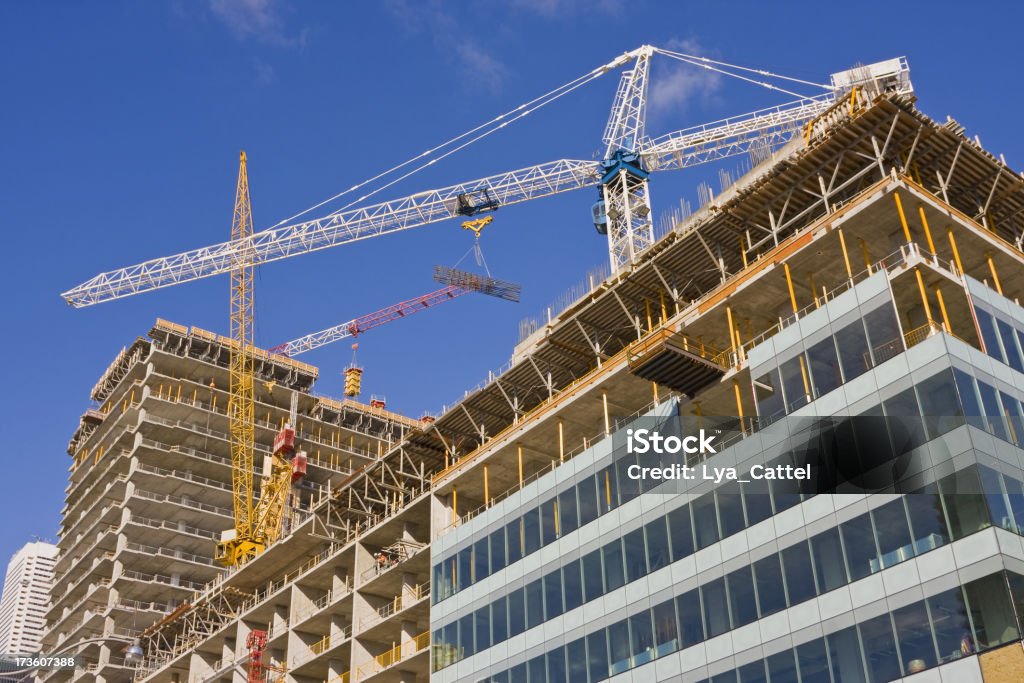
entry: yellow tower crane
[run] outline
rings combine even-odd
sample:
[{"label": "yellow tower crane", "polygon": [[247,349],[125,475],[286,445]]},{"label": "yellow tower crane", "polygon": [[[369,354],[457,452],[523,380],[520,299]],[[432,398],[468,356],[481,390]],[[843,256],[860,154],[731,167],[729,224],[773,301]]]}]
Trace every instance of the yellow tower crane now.
[{"label": "yellow tower crane", "polygon": [[[237,566],[256,556],[279,536],[291,483],[305,474],[306,455],[295,451],[295,432],[290,424],[285,426],[275,440],[272,456],[263,468],[264,474],[259,499],[254,506],[254,324],[254,302],[253,281],[254,251],[251,239],[253,229],[246,154],[241,151],[232,228],[232,242],[238,246],[233,255],[230,283],[230,325],[231,329],[229,401],[228,406],[235,528],[224,533],[216,549],[216,560],[227,566]],[[297,409],[297,395],[293,393],[290,419],[294,425]]]}]

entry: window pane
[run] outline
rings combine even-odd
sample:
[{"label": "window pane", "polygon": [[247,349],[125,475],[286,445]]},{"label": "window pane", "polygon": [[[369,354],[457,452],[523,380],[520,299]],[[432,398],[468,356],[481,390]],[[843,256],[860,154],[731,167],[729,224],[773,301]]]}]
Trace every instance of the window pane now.
[{"label": "window pane", "polygon": [[582,526],[596,520],[599,515],[596,480],[591,477],[580,482],[577,486],[577,494],[579,505],[579,525]]},{"label": "window pane", "polygon": [[857,320],[838,331],[835,335],[843,377],[847,382],[859,376],[870,368],[870,356],[867,341],[862,322]]},{"label": "window pane", "polygon": [[650,610],[645,610],[629,618],[632,666],[639,666],[650,661],[654,658],[654,639],[652,627],[652,616]]},{"label": "window pane", "polygon": [[700,598],[698,589],[694,589],[676,598],[676,606],[683,647],[688,647],[704,641],[705,637],[703,626]]},{"label": "window pane", "polygon": [[522,519],[517,519],[506,525],[507,549],[507,565],[510,565],[522,558]]},{"label": "window pane", "polygon": [[983,413],[976,389],[973,377],[961,370],[954,368],[954,376],[961,404],[968,423],[980,429],[987,429],[985,422],[981,417]]},{"label": "window pane", "polygon": [[483,651],[491,646],[491,610],[489,605],[479,609],[474,613],[475,631],[475,643],[477,651]]},{"label": "window pane", "polygon": [[501,528],[490,535],[490,540],[489,545],[491,569],[492,573],[499,571],[506,566],[505,539],[505,529]]},{"label": "window pane", "polygon": [[779,554],[773,554],[754,563],[753,568],[757,589],[759,613],[762,618],[786,608],[786,600]]},{"label": "window pane", "polygon": [[964,423],[952,375],[949,370],[945,370],[917,384],[916,389],[929,439],[934,439]]},{"label": "window pane", "polygon": [[945,521],[940,498],[936,492],[937,488],[934,484],[921,491],[916,492],[904,498],[910,519],[912,537],[915,553],[919,554],[943,545],[948,542],[949,536]]},{"label": "window pane", "polygon": [[795,659],[792,650],[785,650],[767,658],[766,662],[769,672],[771,683],[798,683]]},{"label": "window pane", "polygon": [[449,665],[461,659],[458,643],[458,621],[449,624],[443,628],[443,641],[445,648],[441,655],[438,665],[441,667]]},{"label": "window pane", "polygon": [[704,585],[700,589],[708,639],[730,630],[729,612],[724,578],[718,578]]},{"label": "window pane", "polygon": [[492,640],[495,644],[502,642],[508,638],[508,632],[507,599],[503,597],[495,601],[491,604]]},{"label": "window pane", "polygon": [[656,651],[655,656],[659,657],[679,649],[678,629],[676,619],[676,608],[673,600],[668,600],[654,607],[652,611],[654,622],[655,645]]},{"label": "window pane", "polygon": [[688,556],[694,552],[693,537],[689,506],[685,505],[672,511],[667,515],[668,519],[673,562]]},{"label": "window pane", "polygon": [[723,538],[745,529],[745,523],[742,505],[742,499],[739,482],[734,481],[721,485],[715,492]]},{"label": "window pane", "polygon": [[1006,529],[1012,527],[1012,521],[1006,499],[1003,492],[1001,477],[996,471],[984,466],[979,466],[978,470],[990,518],[994,524]]},{"label": "window pane", "polygon": [[1019,639],[1019,635],[1004,575],[999,573],[969,583],[964,586],[967,601],[974,627],[975,640],[981,650]]},{"label": "window pane", "polygon": [[561,570],[557,569],[544,576],[544,588],[545,620],[551,620],[563,613],[563,607],[561,577]]},{"label": "window pane", "polygon": [[559,534],[564,535],[570,533],[578,528],[578,520],[576,502],[576,488],[569,488],[558,495],[558,510],[560,523],[559,528]]},{"label": "window pane", "polygon": [[646,560],[646,551],[644,543],[643,530],[644,529],[640,528],[626,534],[623,538],[624,551],[624,555],[627,571],[627,581],[632,582],[646,575],[647,573]]},{"label": "window pane", "polygon": [[710,679],[710,683],[736,683],[736,671],[732,670],[714,676]]},{"label": "window pane", "polygon": [[1007,494],[1014,522],[1014,531],[1019,534],[1024,534],[1024,486],[1021,482],[1009,477],[1004,477],[1004,482],[1007,489]]},{"label": "window pane", "polygon": [[527,681],[527,665],[524,663],[512,667],[509,672],[509,677],[510,681],[515,681],[520,682]]},{"label": "window pane", "polygon": [[543,602],[543,592],[542,581],[538,579],[527,584],[525,592],[527,623],[526,622],[527,629],[533,628],[542,623],[544,619]]},{"label": "window pane", "polygon": [[948,517],[950,529],[954,540],[961,538],[989,526],[990,522],[984,497],[981,493],[981,486],[976,469],[972,468],[947,476],[938,483]]},{"label": "window pane", "polygon": [[783,550],[781,554],[790,606],[797,604],[815,596],[815,585],[808,544],[804,541]]},{"label": "window pane", "polygon": [[694,521],[698,549],[710,546],[719,540],[718,520],[713,495],[709,493],[702,496],[692,502]]},{"label": "window pane", "polygon": [[566,683],[566,666],[565,651],[561,646],[550,651],[546,655],[547,665],[548,683]]},{"label": "window pane", "polygon": [[589,553],[583,557],[582,563],[584,582],[584,591],[585,601],[590,601],[604,594],[601,555],[600,548]]},{"label": "window pane", "polygon": [[470,585],[472,581],[472,545],[460,551],[457,556],[456,581],[457,590],[462,590]]},{"label": "window pane", "polygon": [[530,683],[546,683],[546,671],[545,656],[542,654],[530,660],[527,664],[529,680]]},{"label": "window pane", "polygon": [[1019,372],[1024,372],[1024,365],[1021,358],[1020,351],[1017,346],[1017,342],[1015,332],[1013,328],[1002,320],[997,319],[997,324],[1007,364]]},{"label": "window pane", "polygon": [[819,594],[832,590],[846,584],[847,579],[838,529],[833,528],[811,538],[810,543],[818,585]]},{"label": "window pane", "polygon": [[738,669],[738,676],[740,683],[767,683],[767,676],[765,668],[765,663],[762,659],[743,666]]},{"label": "window pane", "polygon": [[565,611],[567,612],[579,606],[583,603],[583,589],[581,577],[581,564],[577,559],[562,568],[564,592],[565,606]]},{"label": "window pane", "polygon": [[813,390],[815,396],[821,396],[837,388],[842,382],[835,344],[831,336],[808,348],[807,355]]},{"label": "window pane", "polygon": [[924,427],[914,390],[912,387],[883,402],[884,411],[888,419],[887,424],[895,455],[901,455],[910,451],[926,442]]},{"label": "window pane", "polygon": [[623,566],[623,561],[621,539],[617,539],[605,545],[602,549],[602,554],[605,582],[605,593],[610,592],[624,585],[625,581],[625,576]]},{"label": "window pane", "polygon": [[616,504],[616,474],[613,466],[608,466],[601,471],[597,476],[598,480],[598,488],[599,506],[602,514],[612,509]]},{"label": "window pane", "polygon": [[557,511],[557,506],[556,499],[552,498],[541,505],[539,509],[541,517],[542,545],[548,545],[556,540],[558,534]]},{"label": "window pane", "polygon": [[447,576],[444,570],[446,562],[440,562],[432,567],[432,585],[433,587],[432,604],[436,604],[440,600],[450,595],[450,589]]},{"label": "window pane", "polygon": [[799,665],[801,683],[831,683],[829,668],[824,639],[817,639],[798,646],[797,651],[797,657]]},{"label": "window pane", "polygon": [[768,424],[785,414],[784,403],[778,369],[773,367],[771,371],[757,378],[754,383],[754,390],[757,413],[761,420],[762,424]]},{"label": "window pane", "polygon": [[1007,418],[1008,422],[1010,440],[1019,446],[1024,446],[1024,416],[1020,402],[1015,398],[1003,392],[999,392],[1000,400],[1004,410],[1004,414]]},{"label": "window pane", "polygon": [[746,483],[741,484],[748,526],[752,526],[772,516],[772,504],[767,481],[759,479],[760,480],[750,480]]},{"label": "window pane", "polygon": [[874,361],[874,365],[878,365],[902,352],[903,344],[897,320],[891,304],[887,303],[881,307],[870,312],[864,317],[864,321]]},{"label": "window pane", "polygon": [[783,363],[780,368],[781,377],[787,413],[791,412],[806,404],[809,400],[810,384],[803,355],[801,354]]},{"label": "window pane", "polygon": [[855,581],[868,575],[878,570],[877,551],[870,519],[868,514],[863,514],[840,525],[840,531],[847,562],[847,568],[851,581]]},{"label": "window pane", "polygon": [[988,431],[998,438],[1009,441],[1009,436],[1006,427],[1006,421],[1002,410],[997,398],[995,389],[986,383],[979,380],[977,384],[982,401],[982,404],[987,431]]},{"label": "window pane", "polygon": [[622,620],[608,627],[609,671],[613,675],[627,670],[630,666],[630,644],[627,620]]},{"label": "window pane", "polygon": [[882,569],[911,558],[914,554],[905,511],[902,500],[896,500],[876,509],[871,512],[877,536]]},{"label": "window pane", "polygon": [[524,556],[528,555],[538,550],[540,546],[540,509],[534,508],[525,513],[523,517],[523,550]]},{"label": "window pane", "polygon": [[1010,591],[1015,613],[1019,623],[1024,623],[1024,576],[1013,572],[1007,572]]},{"label": "window pane", "polygon": [[936,664],[937,660],[927,613],[924,601],[920,601],[894,611],[892,616],[905,675],[919,672]]},{"label": "window pane", "polygon": [[727,581],[733,628],[737,628],[757,620],[757,605],[753,585],[752,571],[750,566],[745,566],[730,573],[726,576]]},{"label": "window pane", "polygon": [[[802,499],[800,491],[800,482],[791,478],[782,478],[769,481],[776,514],[781,512],[800,503]],[[793,458],[789,453],[771,462],[768,466],[789,465],[794,465]]]},{"label": "window pane", "polygon": [[571,683],[585,683],[587,680],[587,664],[586,643],[584,638],[580,638],[566,645],[566,652],[568,667],[568,681]]},{"label": "window pane", "polygon": [[855,625],[840,631],[827,635],[826,639],[831,665],[832,674],[834,683],[865,683],[866,680],[861,650]]},{"label": "window pane", "polygon": [[900,677],[901,673],[889,614],[885,614],[859,624],[859,629],[870,676],[871,683],[886,683]]},{"label": "window pane", "polygon": [[525,630],[525,614],[524,589],[520,588],[511,592],[508,597],[509,637],[514,637]]},{"label": "window pane", "polygon": [[974,310],[981,331],[986,353],[1001,362],[1005,362],[1001,350],[999,340],[997,336],[993,318],[988,312],[976,306]]},{"label": "window pane", "polygon": [[935,596],[927,600],[930,614],[931,624],[941,662],[953,661],[976,651],[962,590],[959,586]]},{"label": "window pane", "polygon": [[458,621],[459,629],[459,643],[461,654],[463,658],[472,656],[475,652],[474,641],[474,628],[473,613],[461,617]]},{"label": "window pane", "polygon": [[594,682],[603,680],[607,678],[609,674],[609,667],[606,640],[606,633],[603,629],[587,636],[587,658],[590,681]]},{"label": "window pane", "polygon": [[644,531],[646,542],[647,560],[650,573],[669,564],[669,550],[668,535],[665,517],[660,517],[644,526]]},{"label": "window pane", "polygon": [[473,570],[474,568],[473,578],[474,582],[482,580],[490,575],[489,556],[489,539],[486,536],[474,544],[474,557]]}]

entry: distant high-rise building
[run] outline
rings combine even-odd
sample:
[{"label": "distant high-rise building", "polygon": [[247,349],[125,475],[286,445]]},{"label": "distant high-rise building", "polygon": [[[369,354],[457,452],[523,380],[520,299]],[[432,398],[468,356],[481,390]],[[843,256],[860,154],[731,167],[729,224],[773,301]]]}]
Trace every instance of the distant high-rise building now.
[{"label": "distant high-rise building", "polygon": [[30,542],[14,554],[8,565],[0,605],[0,653],[30,653],[38,651],[43,631],[57,550],[55,545],[43,542]]}]

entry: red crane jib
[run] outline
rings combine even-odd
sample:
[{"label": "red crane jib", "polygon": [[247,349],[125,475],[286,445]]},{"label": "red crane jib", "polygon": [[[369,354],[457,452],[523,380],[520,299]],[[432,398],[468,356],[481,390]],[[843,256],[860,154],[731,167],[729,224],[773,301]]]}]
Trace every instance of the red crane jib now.
[{"label": "red crane jib", "polygon": [[295,449],[295,429],[289,425],[285,425],[275,438],[273,446],[273,454],[287,459],[291,456]]}]

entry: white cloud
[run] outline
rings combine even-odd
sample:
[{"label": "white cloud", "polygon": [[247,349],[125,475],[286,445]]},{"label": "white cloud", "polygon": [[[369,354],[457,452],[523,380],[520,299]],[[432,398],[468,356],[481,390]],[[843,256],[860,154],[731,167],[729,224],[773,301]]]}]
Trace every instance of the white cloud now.
[{"label": "white cloud", "polygon": [[210,8],[213,14],[226,25],[229,30],[239,39],[251,39],[270,44],[288,47],[304,47],[307,32],[303,31],[297,36],[289,36],[286,31],[285,24],[281,14],[281,6],[278,0],[210,0]]},{"label": "white cloud", "polygon": [[459,65],[464,79],[467,83],[482,87],[492,93],[500,92],[508,71],[504,64],[475,44],[462,43],[456,49],[459,60]]},{"label": "white cloud", "polygon": [[[652,75],[652,81],[649,86],[649,108],[654,112],[681,111],[686,109],[695,102],[706,103],[716,96],[722,85],[722,78],[721,74],[696,66],[684,63],[663,56],[658,59],[662,68]],[[673,39],[663,47],[670,50],[696,56],[709,56],[707,51],[693,38],[681,40]]]}]

